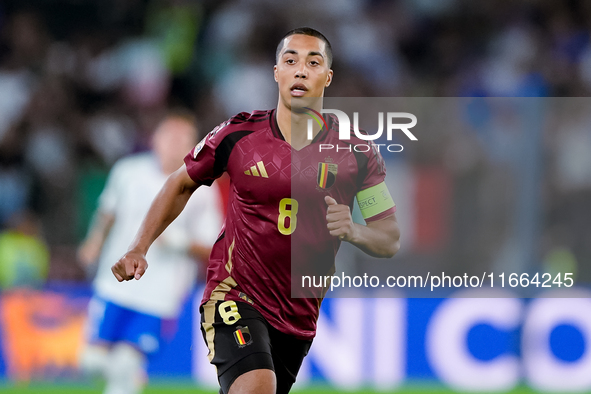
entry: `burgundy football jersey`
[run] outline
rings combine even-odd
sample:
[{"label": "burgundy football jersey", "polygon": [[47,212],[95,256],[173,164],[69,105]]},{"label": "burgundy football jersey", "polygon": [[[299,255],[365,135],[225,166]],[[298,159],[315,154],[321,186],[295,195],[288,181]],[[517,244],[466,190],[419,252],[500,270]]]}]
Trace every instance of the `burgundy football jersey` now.
[{"label": "burgundy football jersey", "polygon": [[[301,339],[314,338],[322,293],[314,289],[303,289],[292,294],[292,279],[294,285],[301,284],[301,275],[330,274],[334,271],[334,261],[340,242],[337,237],[331,236],[327,228],[325,195],[331,195],[338,203],[352,206],[356,193],[385,181],[385,170],[382,157],[372,144],[368,152],[354,152],[350,144],[368,144],[354,136],[348,141],[339,141],[337,118],[327,117],[328,129],[323,128],[309,145],[298,151],[285,141],[277,125],[275,110],[238,114],[215,128],[185,157],[188,174],[196,183],[209,185],[226,171],[231,180],[226,222],[218,241],[214,244],[208,268],[203,302],[210,300],[229,300],[250,302],[276,329]],[[395,207],[365,219],[369,221],[381,219],[392,214]],[[340,150],[320,151],[319,144],[331,144]]]}]

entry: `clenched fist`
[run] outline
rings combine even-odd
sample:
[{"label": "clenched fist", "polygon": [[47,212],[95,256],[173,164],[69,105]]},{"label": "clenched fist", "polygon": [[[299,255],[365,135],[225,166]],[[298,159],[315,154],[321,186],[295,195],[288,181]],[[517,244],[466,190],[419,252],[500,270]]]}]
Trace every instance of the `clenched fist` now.
[{"label": "clenched fist", "polygon": [[137,252],[129,251],[118,260],[111,268],[112,272],[119,282],[126,281],[133,279],[139,280],[146,270],[148,266],[148,264],[143,254]]},{"label": "clenched fist", "polygon": [[329,196],[325,196],[325,201],[328,205],[326,218],[327,222],[327,228],[332,236],[338,236],[340,240],[350,242],[355,238],[356,232],[356,226],[352,219],[351,212],[349,206],[342,204],[338,204],[336,200]]}]

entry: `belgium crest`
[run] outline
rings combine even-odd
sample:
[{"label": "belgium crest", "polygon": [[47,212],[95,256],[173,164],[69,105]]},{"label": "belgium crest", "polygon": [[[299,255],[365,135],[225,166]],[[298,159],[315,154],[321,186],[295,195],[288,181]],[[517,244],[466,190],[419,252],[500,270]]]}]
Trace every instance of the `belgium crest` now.
[{"label": "belgium crest", "polygon": [[333,186],[336,180],[337,171],[338,169],[338,165],[333,163],[319,162],[318,166],[317,185],[323,189],[327,189]]},{"label": "belgium crest", "polygon": [[241,348],[248,345],[252,343],[252,337],[249,330],[248,326],[242,327],[243,326],[238,326],[236,331],[234,331],[234,337],[236,341],[240,348]]}]

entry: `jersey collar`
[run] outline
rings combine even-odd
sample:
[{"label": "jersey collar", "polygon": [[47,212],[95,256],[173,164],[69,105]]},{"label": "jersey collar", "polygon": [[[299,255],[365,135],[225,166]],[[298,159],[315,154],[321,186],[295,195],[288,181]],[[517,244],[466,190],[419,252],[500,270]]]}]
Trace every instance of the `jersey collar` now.
[{"label": "jersey collar", "polygon": [[[271,115],[271,128],[272,132],[275,137],[285,141],[285,139],[278,126],[276,109],[273,109]],[[311,143],[312,144],[316,143],[325,138],[328,133],[328,131],[324,125],[321,130],[317,134],[314,138]],[[331,129],[333,128],[334,120],[332,116],[328,116],[327,121],[328,128]]]}]

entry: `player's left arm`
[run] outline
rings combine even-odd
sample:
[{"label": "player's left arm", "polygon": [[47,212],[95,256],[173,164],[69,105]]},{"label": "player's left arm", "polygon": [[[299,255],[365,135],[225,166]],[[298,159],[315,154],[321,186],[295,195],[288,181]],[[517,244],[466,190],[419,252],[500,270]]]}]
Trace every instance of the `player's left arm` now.
[{"label": "player's left arm", "polygon": [[343,241],[348,242],[356,246],[368,254],[374,257],[388,258],[394,256],[400,247],[400,230],[394,213],[378,220],[368,222],[364,225],[353,222],[351,211],[348,205],[340,204],[332,197],[326,195],[325,200],[328,206],[326,219],[327,221],[327,227],[331,235],[339,237]]}]

